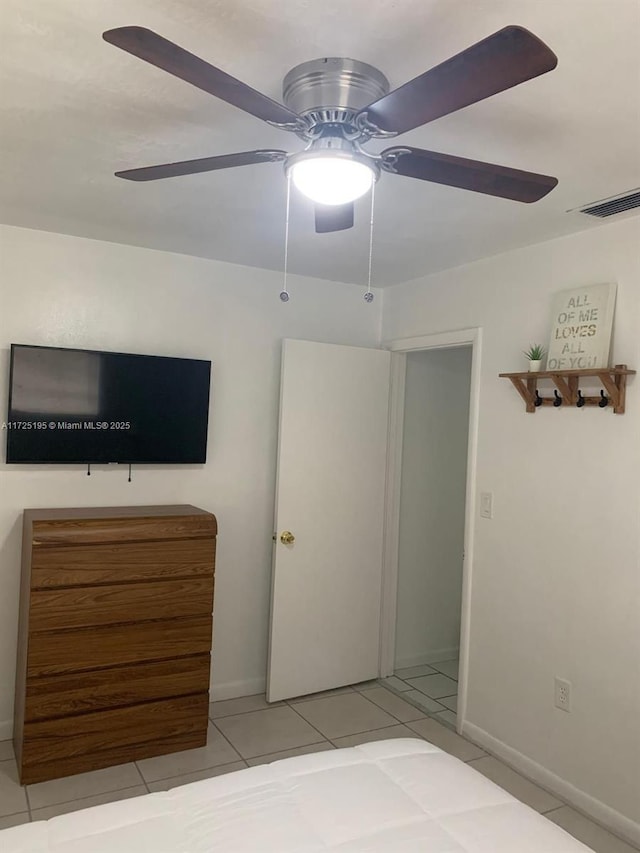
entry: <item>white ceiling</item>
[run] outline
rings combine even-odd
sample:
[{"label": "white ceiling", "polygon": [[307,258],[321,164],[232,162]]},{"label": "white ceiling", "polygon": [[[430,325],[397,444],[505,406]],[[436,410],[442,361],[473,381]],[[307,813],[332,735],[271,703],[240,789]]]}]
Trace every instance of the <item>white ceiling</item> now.
[{"label": "white ceiling", "polygon": [[[270,164],[141,184],[115,179],[113,170],[263,147],[301,148],[302,142],[103,42],[101,32],[116,26],[141,25],[154,30],[274,98],[281,99],[281,80],[292,65],[321,56],[348,56],[379,66],[395,87],[508,24],[524,25],[544,40],[560,58],[557,70],[398,138],[408,144],[557,176],[560,186],[538,204],[526,205],[385,174],[377,186],[374,250],[374,285],[383,286],[598,224],[566,210],[640,186],[640,2],[632,0],[271,0],[3,0],[0,24],[0,106],[2,113],[0,148],[0,222],[179,252],[271,269],[282,268],[285,186],[281,164]],[[368,248],[368,200],[358,202],[355,229],[328,235],[314,234],[311,204],[293,196],[289,267],[297,273],[357,283],[366,280]]]}]

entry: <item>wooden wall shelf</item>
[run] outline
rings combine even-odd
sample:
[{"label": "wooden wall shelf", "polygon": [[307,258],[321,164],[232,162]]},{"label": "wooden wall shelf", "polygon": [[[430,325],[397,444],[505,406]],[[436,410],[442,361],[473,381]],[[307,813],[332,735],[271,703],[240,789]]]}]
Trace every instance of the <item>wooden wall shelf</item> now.
[{"label": "wooden wall shelf", "polygon": [[[637,371],[628,369],[626,365],[617,365],[611,368],[601,368],[531,372],[501,373],[499,376],[510,380],[526,404],[526,411],[533,414],[539,406],[550,406],[559,407],[564,404],[580,408],[584,406],[612,407],[615,414],[623,414],[625,410],[626,380],[628,375],[634,375]],[[603,386],[599,396],[583,396],[579,388],[581,378],[597,378]],[[538,391],[538,381],[549,379],[555,386],[553,397],[542,397]]]}]

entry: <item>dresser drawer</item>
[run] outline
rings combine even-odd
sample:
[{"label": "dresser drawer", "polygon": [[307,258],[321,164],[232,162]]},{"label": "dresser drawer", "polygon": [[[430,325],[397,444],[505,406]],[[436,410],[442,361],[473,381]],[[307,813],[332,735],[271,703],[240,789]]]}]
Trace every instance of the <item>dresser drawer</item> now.
[{"label": "dresser drawer", "polygon": [[206,745],[207,736],[217,522],[214,515],[191,505],[26,509],[23,516],[23,551],[14,724],[14,744],[21,782],[28,784]]},{"label": "dresser drawer", "polygon": [[58,632],[45,632],[33,633],[29,640],[27,660],[27,677],[59,674],[174,658],[189,655],[209,653],[211,645],[212,615],[89,628],[71,629]]},{"label": "dresser drawer", "polygon": [[63,586],[85,585],[200,576],[212,577],[214,569],[215,538],[187,540],[171,540],[159,542],[126,542],[120,545],[115,544],[64,546],[33,548],[31,576],[31,589]]},{"label": "dresser drawer", "polygon": [[34,590],[31,594],[30,624],[32,631],[54,630],[95,625],[102,625],[158,619],[211,614],[213,606],[213,586],[209,578],[193,578],[167,581]]},{"label": "dresser drawer", "polygon": [[65,675],[56,675],[45,678],[31,678],[27,679],[25,718],[27,722],[136,704],[141,702],[207,692],[209,688],[210,666],[210,654],[202,654],[197,656],[109,669]]},{"label": "dresser drawer", "polygon": [[165,753],[206,744],[208,695],[204,694],[178,698],[53,720],[25,723],[21,773],[21,784],[27,784]]},{"label": "dresser drawer", "polygon": [[204,512],[199,514],[174,516],[164,515],[131,517],[93,518],[34,519],[32,523],[32,543],[35,549],[44,545],[120,543],[133,541],[178,540],[202,537],[208,538],[217,536],[217,524],[214,516]]}]

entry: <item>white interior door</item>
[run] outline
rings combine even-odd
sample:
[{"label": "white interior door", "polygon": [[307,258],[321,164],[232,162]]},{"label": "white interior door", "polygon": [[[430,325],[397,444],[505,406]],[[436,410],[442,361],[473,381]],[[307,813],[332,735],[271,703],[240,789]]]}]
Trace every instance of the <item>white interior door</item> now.
[{"label": "white interior door", "polygon": [[[374,678],[378,676],[385,483],[391,354],[387,351],[293,340],[283,342],[283,352],[271,620],[267,698],[271,702]],[[280,537],[287,530],[296,538],[292,544],[284,544]]]}]

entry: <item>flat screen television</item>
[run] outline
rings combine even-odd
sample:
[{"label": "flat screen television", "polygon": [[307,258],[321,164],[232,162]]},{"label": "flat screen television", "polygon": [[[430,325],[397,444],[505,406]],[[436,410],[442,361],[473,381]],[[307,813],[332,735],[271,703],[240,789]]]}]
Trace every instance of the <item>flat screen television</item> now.
[{"label": "flat screen television", "polygon": [[6,460],[10,463],[204,463],[206,458],[211,362],[203,360],[12,344],[11,348]]}]

